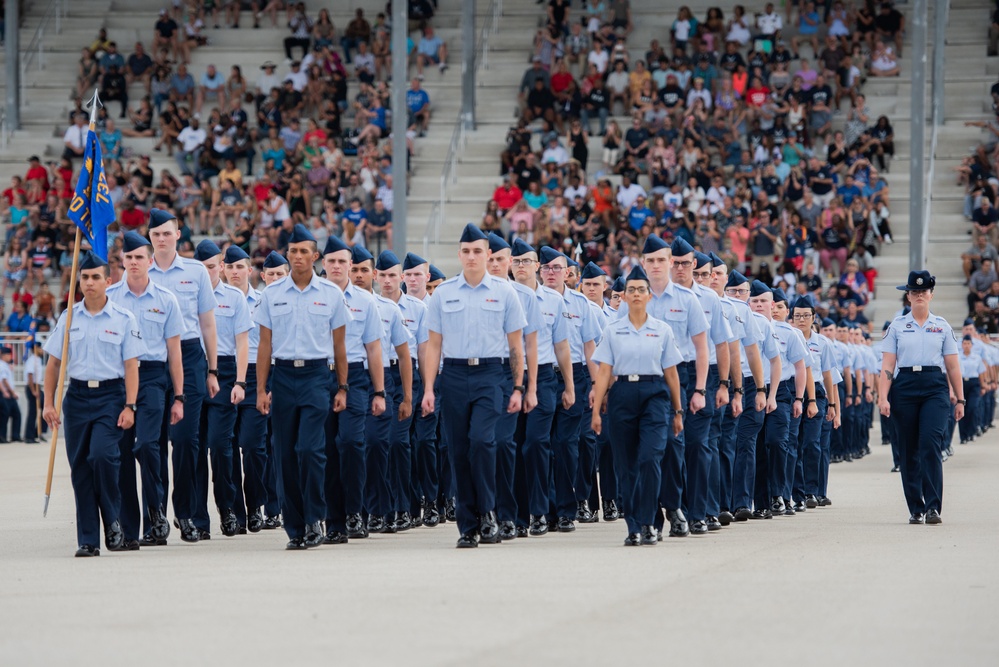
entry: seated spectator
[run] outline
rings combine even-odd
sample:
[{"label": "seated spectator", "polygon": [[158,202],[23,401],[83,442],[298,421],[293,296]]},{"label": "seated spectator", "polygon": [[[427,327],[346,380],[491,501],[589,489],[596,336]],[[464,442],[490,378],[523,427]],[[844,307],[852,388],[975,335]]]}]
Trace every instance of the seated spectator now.
[{"label": "seated spectator", "polygon": [[196,83],[192,75],[188,72],[186,64],[182,63],[178,66],[177,72],[173,74],[170,80],[169,91],[170,100],[177,103],[184,103],[193,108],[196,89]]},{"label": "seated spectator", "polygon": [[182,63],[190,63],[190,54],[197,47],[206,45],[208,41],[207,37],[202,33],[205,27],[203,20],[198,13],[189,12],[183,26],[180,31],[180,36],[178,40],[178,46],[181,52],[181,59]]},{"label": "seated spectator", "polygon": [[[207,137],[205,130],[200,127],[200,116],[196,114],[191,117],[190,124],[179,133],[176,140],[179,147],[176,157],[177,164],[182,174],[191,174],[200,170],[200,160]],[[188,160],[192,163],[189,167]]]},{"label": "seated spectator", "polygon": [[28,263],[27,251],[19,237],[15,236],[9,240],[4,256],[4,290],[11,289],[18,289],[24,281],[27,275]]},{"label": "seated spectator", "polygon": [[994,208],[989,197],[983,196],[981,199],[979,208],[975,209],[972,218],[972,231],[973,241],[982,236],[986,237],[990,245],[995,246],[999,243],[999,209]]},{"label": "seated spectator", "polygon": [[226,81],[223,75],[218,72],[214,64],[208,64],[206,71],[201,77],[197,91],[196,103],[194,108],[196,112],[200,112],[205,101],[215,101],[218,108],[225,108],[226,100]]},{"label": "seated spectator", "polygon": [[993,267],[999,266],[999,253],[994,246],[989,243],[987,236],[981,235],[974,239],[972,246],[961,255],[962,265],[966,283],[967,284],[973,272],[978,270],[985,259],[991,260]]},{"label": "seated spectator", "polygon": [[894,42],[896,52],[900,58],[902,54],[902,40],[904,32],[905,21],[904,17],[899,11],[894,8],[890,2],[886,1],[880,5],[880,10],[874,21],[875,33],[878,38],[887,42]]},{"label": "seated spectator", "polygon": [[509,174],[503,176],[503,183],[494,190],[492,199],[496,202],[499,214],[502,216],[509,212],[522,197],[523,195],[522,191],[512,182]]},{"label": "seated spectator", "polygon": [[896,56],[891,46],[886,46],[881,40],[876,40],[874,49],[871,55],[871,61],[869,71],[869,75],[879,77],[898,76],[900,72]]},{"label": "seated spectator", "polygon": [[346,64],[352,64],[352,59],[351,50],[356,48],[361,41],[370,42],[372,31],[371,25],[364,17],[363,9],[359,8],[355,10],[355,18],[349,22],[340,43],[344,51]]},{"label": "seated spectator", "polygon": [[121,130],[117,128],[113,119],[110,118],[106,121],[104,129],[99,133],[99,138],[102,148],[102,155],[105,160],[120,160],[123,151],[122,138],[123,134]]},{"label": "seated spectator", "polygon": [[443,74],[447,68],[447,47],[445,42],[435,35],[432,26],[428,25],[423,29],[423,35],[420,40],[417,47],[417,77],[422,81],[423,75],[424,67],[435,64],[437,65],[441,74]]},{"label": "seated spectator", "polygon": [[78,62],[76,91],[76,95],[81,98],[92,93],[93,89],[97,82],[101,73],[99,65],[92,52],[88,48],[84,48]]},{"label": "seated spectator", "polygon": [[968,284],[969,293],[967,298],[968,302],[969,314],[974,311],[976,302],[985,300],[991,288],[993,283],[999,281],[999,275],[996,271],[995,265],[992,260],[987,258],[982,260],[978,269],[971,274]]},{"label": "seated spectator", "polygon": [[178,57],[178,34],[179,26],[165,9],[160,11],[159,16],[155,24],[154,29],[153,51],[156,52],[162,49],[167,49],[170,53],[172,58],[176,60]]},{"label": "seated spectator", "polygon": [[64,145],[63,158],[67,159],[71,161],[78,158],[82,158],[85,152],[88,129],[86,116],[82,114],[77,114],[73,120],[73,124],[65,131],[63,139]]},{"label": "seated spectator", "polygon": [[124,70],[127,82],[130,85],[136,82],[141,82],[144,86],[148,95],[150,88],[151,77],[154,69],[154,64],[152,59],[144,50],[142,42],[136,42],[133,53],[129,55],[126,61]]},{"label": "seated spectator", "polygon": [[288,23],[288,28],[292,31],[292,35],[284,39],[284,48],[287,59],[293,60],[292,49],[298,47],[302,49],[302,58],[308,55],[311,42],[311,36],[315,24],[307,15],[305,9],[305,3],[299,2],[294,5],[294,9]]},{"label": "seated spectator", "polygon": [[407,92],[406,97],[407,113],[408,111],[407,127],[418,132],[418,136],[424,137],[429,122],[430,112],[430,98],[426,91],[422,89],[419,77],[412,79],[410,88]]},{"label": "seated spectator", "polygon": [[[365,237],[365,245],[375,254],[381,251],[382,247],[381,243],[384,238],[386,248],[392,248],[392,213],[385,206],[381,199],[376,199],[373,210],[366,219],[367,223],[363,226]],[[347,216],[349,220],[354,221],[353,217]]]}]

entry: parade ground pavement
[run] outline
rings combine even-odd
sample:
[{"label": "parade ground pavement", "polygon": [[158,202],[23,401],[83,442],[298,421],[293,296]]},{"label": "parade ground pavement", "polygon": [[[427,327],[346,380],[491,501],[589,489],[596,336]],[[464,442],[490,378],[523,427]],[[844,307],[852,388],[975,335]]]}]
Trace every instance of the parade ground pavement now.
[{"label": "parade ground pavement", "polygon": [[995,665],[999,664],[999,527],[999,437],[993,431],[970,446],[953,445],[957,455],[945,464],[944,524],[910,526],[898,474],[891,474],[890,448],[879,446],[875,430],[871,455],[858,462],[832,465],[829,495],[834,505],[790,517],[736,524],[702,537],[668,538],[656,547],[624,548],[625,522],[586,524],[571,534],[553,534],[470,550],[455,550],[457,531],[453,523],[300,552],[286,552],[283,530],[226,538],[219,533],[215,514],[211,541],[183,544],[174,529],[168,546],[76,559],[75,518],[67,461],[60,443],[49,517],[41,517],[48,445],[0,445],[0,665],[11,667],[73,665],[292,665],[296,664],[420,666],[539,665]]}]

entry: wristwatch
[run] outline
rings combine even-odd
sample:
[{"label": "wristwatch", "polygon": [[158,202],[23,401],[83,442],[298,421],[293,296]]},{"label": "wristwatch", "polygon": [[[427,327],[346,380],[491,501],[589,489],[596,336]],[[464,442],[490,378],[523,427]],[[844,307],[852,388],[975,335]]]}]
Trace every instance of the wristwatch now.
[{"label": "wristwatch", "polygon": [[524,385],[516,385],[513,387],[513,391],[518,391],[523,394],[526,393],[526,386]]},{"label": "wristwatch", "polygon": [[337,388],[338,391],[342,391],[347,392],[349,389],[349,384],[339,384]]},{"label": "wristwatch", "polygon": [[740,385],[740,387],[735,387],[732,389],[733,393],[742,394],[744,393],[743,389]]},{"label": "wristwatch", "polygon": [[676,416],[681,416],[684,414],[684,410],[680,409],[682,410],[673,410],[673,415]]},{"label": "wristwatch", "polygon": [[129,403],[124,405],[124,407],[132,410],[133,414],[137,412],[137,404],[133,403]]},{"label": "wristwatch", "polygon": [[804,399],[801,397],[796,397],[795,396],[794,401],[800,402],[804,402]]},{"label": "wristwatch", "polygon": [[238,386],[245,390],[248,384],[244,381],[235,381],[233,385]]},{"label": "wristwatch", "polygon": [[173,398],[174,402],[179,402],[183,404],[186,402],[186,398],[185,394],[175,394]]},{"label": "wristwatch", "polygon": [[816,399],[810,398],[804,400],[804,404],[807,405],[811,403],[815,403],[816,401]]},{"label": "wristwatch", "polygon": [[767,389],[763,387],[757,387],[756,390],[757,393],[762,393],[766,394],[767,393]]},{"label": "wristwatch", "polygon": [[374,391],[372,396],[377,397],[386,398],[386,393],[383,389],[382,391]]},{"label": "wristwatch", "polygon": [[967,401],[964,399],[957,399],[956,403],[962,405],[962,406],[966,406],[967,405]]},{"label": "wristwatch", "polygon": [[692,393],[703,395],[701,396],[706,396],[706,392],[705,389],[701,389],[695,388]]},{"label": "wristwatch", "polygon": [[209,369],[208,372],[209,375],[214,375],[217,379],[219,375],[218,369]]},{"label": "wristwatch", "polygon": [[731,381],[727,379],[723,379],[725,380],[719,380],[719,386],[722,386],[727,388],[731,386]]}]

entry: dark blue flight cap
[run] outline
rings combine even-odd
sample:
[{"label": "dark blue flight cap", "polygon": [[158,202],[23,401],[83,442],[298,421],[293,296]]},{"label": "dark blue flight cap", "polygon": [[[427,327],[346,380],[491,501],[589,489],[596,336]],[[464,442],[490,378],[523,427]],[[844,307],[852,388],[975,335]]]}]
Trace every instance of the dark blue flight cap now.
[{"label": "dark blue flight cap", "polygon": [[417,267],[418,266],[429,263],[425,259],[413,253],[409,252],[406,255],[403,261],[403,270],[407,271]]},{"label": "dark blue flight cap", "polygon": [[400,266],[400,261],[393,251],[389,250],[384,250],[379,256],[375,265],[375,268],[380,271],[384,271],[396,266]]},{"label": "dark blue flight cap", "polygon": [[148,239],[147,239],[135,231],[128,231],[123,236],[123,249],[125,253],[130,253],[142,247],[150,246],[151,244]]},{"label": "dark blue flight cap", "polygon": [[935,277],[931,275],[928,271],[911,271],[909,274],[907,284],[902,286],[897,286],[896,289],[904,291],[913,290],[932,290],[935,286]]},{"label": "dark blue flight cap", "polygon": [[294,243],[309,242],[307,241],[316,242],[315,237],[303,224],[299,223],[294,226],[293,231],[288,241],[289,244]]},{"label": "dark blue flight cap", "polygon": [[495,252],[511,248],[510,244],[500,236],[493,232],[490,232],[487,236],[490,251]]},{"label": "dark blue flight cap", "polygon": [[566,254],[567,265],[568,267],[579,268],[579,263],[577,262],[567,255]]},{"label": "dark blue flight cap", "polygon": [[890,321],[885,321],[883,325],[882,331],[885,331],[890,327],[891,323]]},{"label": "dark blue flight cap", "polygon": [[694,255],[695,261],[695,268],[701,268],[706,265],[711,263],[711,257],[701,252],[695,251]]},{"label": "dark blue flight cap", "polygon": [[211,239],[203,239],[197,246],[193,257],[199,261],[205,261],[222,254],[221,249]]},{"label": "dark blue flight cap", "polygon": [[624,292],[625,288],[625,282],[623,277],[617,277],[614,281],[611,287],[611,292]]},{"label": "dark blue flight cap", "polygon": [[108,263],[97,255],[92,251],[88,250],[81,253],[78,268],[79,271],[98,269],[99,268],[108,266]]},{"label": "dark blue flight cap", "polygon": [[644,254],[650,254],[663,249],[668,249],[671,247],[660,237],[654,234],[647,237],[642,252]]},{"label": "dark blue flight cap", "polygon": [[635,265],[632,269],[628,275],[625,282],[637,280],[643,281],[649,284],[649,279],[645,271],[640,265]]},{"label": "dark blue flight cap", "polygon": [[148,229],[152,229],[160,226],[163,224],[172,220],[176,220],[176,216],[172,213],[168,211],[156,208],[150,209]]},{"label": "dark blue flight cap", "polygon": [[374,260],[373,256],[369,251],[359,244],[355,244],[351,250],[351,260],[353,264],[359,264],[365,261]]},{"label": "dark blue flight cap", "polygon": [[541,264],[547,264],[559,258],[567,259],[565,255],[559,251],[549,246],[543,246],[540,250],[540,260]]},{"label": "dark blue flight cap", "polygon": [[758,280],[753,280],[750,287],[750,297],[757,297],[763,295],[767,293],[773,294],[772,290],[762,282]]},{"label": "dark blue flight cap", "polygon": [[430,282],[435,282],[439,280],[445,280],[446,278],[445,274],[438,268],[431,263],[429,267]]},{"label": "dark blue flight cap", "polygon": [[275,251],[271,251],[264,260],[263,267],[264,269],[288,265],[287,259]]},{"label": "dark blue flight cap", "polygon": [[580,279],[585,280],[593,279],[607,275],[605,271],[593,262],[588,262],[581,272]]},{"label": "dark blue flight cap", "polygon": [[673,256],[683,256],[694,252],[694,248],[682,237],[677,237],[673,242],[671,246],[671,251]]},{"label": "dark blue flight cap", "polygon": [[328,238],[323,251],[324,256],[333,253],[345,250],[349,252],[350,248],[339,236],[331,235]]},{"label": "dark blue flight cap", "polygon": [[459,240],[460,243],[473,242],[483,240],[488,240],[486,235],[473,223],[468,223],[464,228]]},{"label": "dark blue flight cap", "polygon": [[738,271],[732,271],[728,276],[726,288],[738,287],[749,282],[748,278]]},{"label": "dark blue flight cap", "polygon": [[974,318],[968,318],[964,319],[963,326],[973,325],[976,323],[975,322]]},{"label": "dark blue flight cap", "polygon": [[239,261],[244,260],[249,260],[249,255],[237,245],[231,245],[225,250],[224,263],[229,264],[234,264]]},{"label": "dark blue flight cap", "polygon": [[709,255],[712,263],[712,267],[716,267],[721,266],[726,264],[715,252],[710,252]]},{"label": "dark blue flight cap", "polygon": [[522,239],[517,237],[512,244],[512,257],[518,257],[535,252],[533,247]]},{"label": "dark blue flight cap", "polygon": [[788,304],[788,300],[786,294],[783,289],[779,288],[773,288],[772,291],[774,299],[774,302],[782,302],[786,305]]}]

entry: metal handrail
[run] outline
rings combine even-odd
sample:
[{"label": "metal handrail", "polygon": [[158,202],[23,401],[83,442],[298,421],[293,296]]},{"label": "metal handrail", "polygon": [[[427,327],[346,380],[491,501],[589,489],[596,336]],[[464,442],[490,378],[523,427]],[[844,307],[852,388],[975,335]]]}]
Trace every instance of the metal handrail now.
[{"label": "metal handrail", "polygon": [[[425,257],[430,261],[434,261],[432,249],[436,248],[440,242],[441,229],[446,218],[446,207],[449,196],[449,187],[458,183],[458,166],[461,161],[461,156],[467,143],[467,131],[460,110],[455,121],[455,127],[443,163],[440,181],[439,201],[433,203],[427,222],[423,242]],[[475,58],[475,68],[488,69],[489,38],[497,31],[500,17],[502,13],[502,0],[492,0],[490,10],[481,30]]]},{"label": "metal handrail", "polygon": [[6,109],[4,108],[0,108],[0,152],[6,152],[8,140],[8,127]]},{"label": "metal handrail", "polygon": [[62,17],[65,12],[65,0],[50,0],[50,1],[31,40],[26,47],[22,50],[23,54],[20,60],[20,76],[21,98],[24,99],[24,91],[26,75],[30,66],[37,56],[37,69],[41,70],[45,68],[44,57],[44,37],[50,21],[54,20],[55,34],[61,34]]}]

